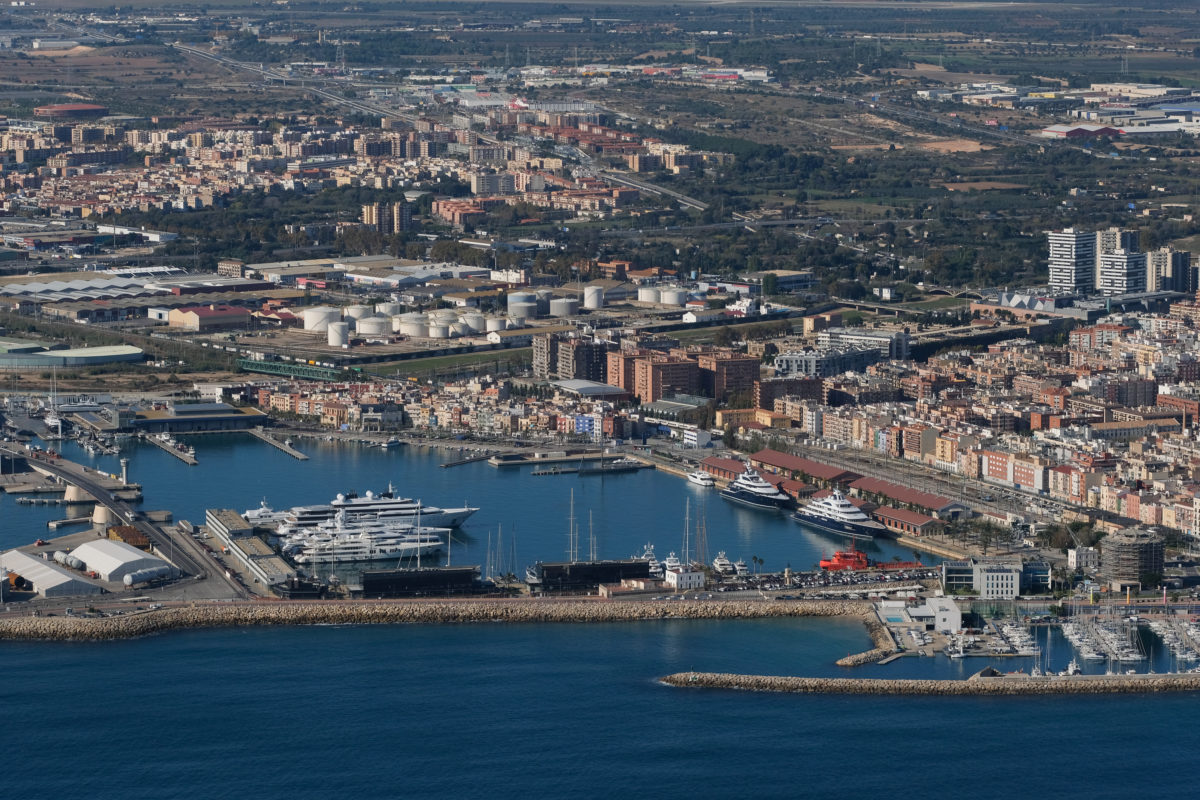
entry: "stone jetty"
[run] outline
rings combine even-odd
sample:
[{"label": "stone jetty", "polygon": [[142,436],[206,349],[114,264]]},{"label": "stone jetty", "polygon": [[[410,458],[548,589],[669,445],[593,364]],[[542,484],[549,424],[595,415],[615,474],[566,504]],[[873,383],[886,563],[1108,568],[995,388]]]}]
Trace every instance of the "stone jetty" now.
[{"label": "stone jetty", "polygon": [[882,645],[877,627],[890,644],[890,638],[868,603],[849,601],[683,601],[675,602],[527,599],[471,600],[289,602],[285,601],[237,602],[214,602],[136,612],[132,610],[118,616],[25,616],[0,618],[0,640],[33,640],[96,641],[144,636],[176,629],[276,625],[439,624],[481,623],[602,623],[684,619],[744,619],[778,617],[843,617],[863,619],[878,648]]},{"label": "stone jetty", "polygon": [[1027,675],[977,675],[965,680],[865,679],[769,676],[686,672],[666,676],[661,682],[677,687],[769,692],[820,694],[966,696],[1013,696],[1063,694],[1114,694],[1200,691],[1200,674],[1157,675],[1153,674],[1031,677]]}]

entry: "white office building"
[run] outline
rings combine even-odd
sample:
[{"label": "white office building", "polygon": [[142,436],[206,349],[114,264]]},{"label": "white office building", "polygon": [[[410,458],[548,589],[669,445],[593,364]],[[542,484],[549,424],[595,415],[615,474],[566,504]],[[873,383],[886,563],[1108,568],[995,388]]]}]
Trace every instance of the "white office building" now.
[{"label": "white office building", "polygon": [[1102,253],[1098,257],[1100,265],[1096,290],[1104,296],[1112,296],[1147,291],[1147,254],[1121,249]]},{"label": "white office building", "polygon": [[1048,231],[1049,249],[1049,284],[1052,289],[1068,292],[1093,293],[1095,282],[1096,258],[1096,236],[1094,232],[1087,232],[1068,228],[1061,231]]},{"label": "white office building", "polygon": [[681,567],[665,570],[664,575],[664,581],[667,586],[677,591],[687,591],[703,589],[705,584],[705,577],[703,572]]}]

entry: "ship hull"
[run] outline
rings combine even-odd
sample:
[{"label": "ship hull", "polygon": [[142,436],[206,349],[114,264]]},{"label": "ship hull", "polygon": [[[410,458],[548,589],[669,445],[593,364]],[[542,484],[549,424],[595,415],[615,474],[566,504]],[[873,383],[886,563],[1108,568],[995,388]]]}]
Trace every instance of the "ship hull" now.
[{"label": "ship hull", "polygon": [[861,540],[872,540],[878,538],[890,538],[886,528],[881,525],[875,525],[851,522],[844,522],[831,520],[801,511],[797,511],[791,515],[791,519],[797,523],[827,533],[839,536],[845,536]]},{"label": "ship hull", "polygon": [[412,558],[416,558],[418,554],[422,556],[435,554],[441,550],[441,545],[422,545],[418,546],[409,546],[401,549],[378,552],[374,554],[348,553],[302,553],[296,556],[295,560],[298,564],[315,563],[364,563]]},{"label": "ship hull", "polygon": [[777,512],[784,510],[788,507],[788,502],[781,500],[775,500],[743,492],[732,491],[728,489],[724,489],[719,492],[721,497],[735,503],[759,510]]}]

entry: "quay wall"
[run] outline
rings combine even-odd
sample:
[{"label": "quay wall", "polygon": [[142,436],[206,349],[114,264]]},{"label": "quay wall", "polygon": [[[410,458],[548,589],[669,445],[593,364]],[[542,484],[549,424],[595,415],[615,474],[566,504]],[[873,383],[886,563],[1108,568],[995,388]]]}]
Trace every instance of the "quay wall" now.
[{"label": "quay wall", "polygon": [[778,617],[849,617],[863,620],[878,649],[881,640],[871,621],[882,629],[869,603],[850,601],[684,601],[667,603],[584,600],[503,599],[485,600],[342,602],[265,601],[246,603],[213,602],[105,617],[25,616],[0,618],[0,640],[108,640],[143,636],[175,629],[274,625],[352,624],[552,623],[597,623],[684,619],[744,619]]},{"label": "quay wall", "polygon": [[664,684],[677,687],[769,692],[824,694],[960,696],[1016,696],[1062,694],[1102,694],[1200,691],[1200,674],[1155,675],[1151,674],[1117,675],[1030,677],[975,677],[965,680],[864,679],[766,676],[688,672],[672,674],[661,679]]}]

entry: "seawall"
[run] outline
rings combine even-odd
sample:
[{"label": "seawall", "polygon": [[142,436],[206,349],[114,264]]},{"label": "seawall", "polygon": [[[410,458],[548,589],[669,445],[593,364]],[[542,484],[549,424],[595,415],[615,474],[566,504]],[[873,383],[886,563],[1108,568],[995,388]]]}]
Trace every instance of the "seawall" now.
[{"label": "seawall", "polygon": [[881,628],[869,603],[849,601],[717,601],[635,602],[580,600],[513,599],[509,600],[477,600],[346,602],[336,601],[314,602],[267,601],[251,603],[206,603],[105,617],[12,617],[0,619],[0,640],[99,641],[143,636],[176,629],[276,625],[361,624],[552,623],[599,623],[683,619],[746,619],[776,617],[850,617],[863,620],[877,648],[881,645],[877,628]]},{"label": "seawall", "polygon": [[975,676],[967,680],[861,679],[766,676],[687,672],[665,676],[661,682],[675,687],[721,689],[746,691],[823,694],[956,696],[1009,696],[1067,694],[1110,694],[1200,691],[1200,674],[1158,675],[1117,675],[1029,677],[987,677]]}]

